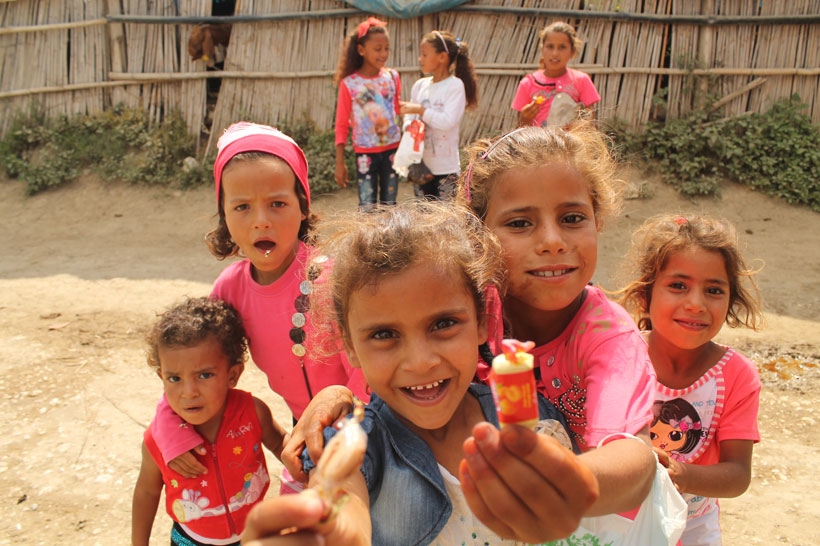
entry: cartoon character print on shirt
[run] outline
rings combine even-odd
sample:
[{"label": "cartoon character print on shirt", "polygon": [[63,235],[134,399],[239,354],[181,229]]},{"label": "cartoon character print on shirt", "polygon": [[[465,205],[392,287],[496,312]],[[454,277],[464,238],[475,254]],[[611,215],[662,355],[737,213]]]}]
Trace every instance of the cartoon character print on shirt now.
[{"label": "cartoon character print on shirt", "polygon": [[665,452],[674,459],[681,461],[698,446],[706,432],[703,428],[701,417],[692,405],[682,397],[666,401],[655,401],[653,408],[654,417],[650,430],[650,436],[653,446]]},{"label": "cartoon character print on shirt", "polygon": [[176,499],[173,503],[173,510],[176,521],[184,523],[206,517],[220,516],[226,514],[225,505],[210,507],[210,499],[201,495],[201,492],[185,488],[182,492],[182,499]]},{"label": "cartoon character print on shirt", "polygon": [[401,136],[401,130],[395,119],[394,105],[395,101],[394,91],[387,83],[377,79],[377,80],[365,82],[354,90],[356,94],[353,98],[354,110],[359,109],[361,115],[357,116],[358,124],[354,125],[355,134],[353,140],[363,147],[368,148],[383,146],[399,140]]}]

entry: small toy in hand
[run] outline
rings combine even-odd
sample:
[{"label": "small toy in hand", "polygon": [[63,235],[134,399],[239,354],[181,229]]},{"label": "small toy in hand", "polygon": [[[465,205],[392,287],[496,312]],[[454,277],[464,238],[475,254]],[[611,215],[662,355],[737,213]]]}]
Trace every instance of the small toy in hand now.
[{"label": "small toy in hand", "polygon": [[360,425],[364,415],[364,407],[361,401],[356,400],[353,413],[338,426],[338,431],[327,444],[311,478],[311,487],[317,490],[320,497],[328,507],[324,520],[330,519],[342,505],[347,498],[343,485],[348,478],[361,467],[367,446],[367,435]]},{"label": "small toy in hand", "polygon": [[511,339],[502,340],[503,353],[493,358],[490,381],[499,421],[501,427],[512,424],[518,424],[531,429],[537,425],[539,418],[536,387],[534,373],[533,356],[527,352],[536,345],[531,341],[523,342]]}]

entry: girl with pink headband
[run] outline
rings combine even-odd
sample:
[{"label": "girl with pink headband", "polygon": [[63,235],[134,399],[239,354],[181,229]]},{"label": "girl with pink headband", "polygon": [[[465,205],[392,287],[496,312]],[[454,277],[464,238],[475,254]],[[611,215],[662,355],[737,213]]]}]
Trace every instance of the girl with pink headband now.
[{"label": "girl with pink headband", "polygon": [[344,156],[348,134],[352,132],[351,138],[356,159],[359,210],[371,210],[380,205],[392,205],[396,203],[398,188],[397,175],[393,168],[393,159],[401,138],[401,129],[399,115],[401,82],[397,71],[385,67],[390,49],[389,38],[384,21],[371,17],[350,31],[343,44],[334,82],[339,87],[335,128],[336,161],[335,180],[341,188],[347,187],[349,175]]},{"label": "girl with pink headband", "polygon": [[[310,287],[309,278],[316,273],[307,269],[310,240],[316,217],[310,211],[310,189],[308,181],[308,163],[302,150],[290,137],[269,126],[240,122],[230,126],[219,140],[214,169],[218,226],[205,237],[210,250],[219,260],[235,256],[243,258],[227,266],[214,283],[210,297],[227,301],[238,310],[247,331],[251,358],[267,376],[271,389],[283,397],[296,422],[315,393],[330,385],[345,385],[364,400],[369,399],[362,374],[350,366],[343,352],[327,355],[307,354],[306,341],[313,332],[308,309]],[[186,476],[198,475],[206,469],[189,450],[200,451],[202,440],[191,428],[179,428],[182,421],[162,399],[152,426],[160,451],[170,467]]]}]

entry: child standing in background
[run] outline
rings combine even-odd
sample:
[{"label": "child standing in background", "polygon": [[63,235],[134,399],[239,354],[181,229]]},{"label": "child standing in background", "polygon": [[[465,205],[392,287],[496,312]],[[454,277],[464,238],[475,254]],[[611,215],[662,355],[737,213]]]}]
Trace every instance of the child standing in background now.
[{"label": "child standing in background", "polygon": [[[459,141],[459,127],[466,108],[475,107],[478,103],[476,78],[466,43],[456,38],[449,32],[436,30],[424,36],[421,43],[419,60],[422,73],[431,75],[417,80],[412,89],[410,102],[401,103],[400,113],[404,116],[405,129],[413,119],[421,119],[425,124],[423,162],[434,176],[431,181],[413,187],[417,196],[434,198],[453,197],[455,190],[455,180],[460,172]],[[454,65],[454,75],[450,74],[450,67]]]},{"label": "child standing in background", "polygon": [[[448,204],[410,201],[382,214],[352,217],[332,231],[334,235],[319,248],[333,259],[334,267],[326,282],[316,286],[314,303],[325,324],[337,324],[351,363],[362,369],[374,393],[361,425],[368,435],[364,464],[342,487],[352,496],[326,525],[296,525],[311,532],[327,533],[326,544],[391,546],[395,545],[518,544],[531,538],[512,516],[507,522],[513,527],[504,540],[489,530],[470,512],[456,477],[462,458],[462,445],[477,424],[489,421],[499,426],[490,387],[473,383],[479,346],[486,341],[487,329],[484,295],[489,284],[503,282],[499,244],[469,210]],[[595,496],[594,479],[571,452],[563,418],[547,400],[539,396],[540,420],[553,420],[567,447],[546,436],[538,436],[538,447],[526,461],[544,473],[538,480],[525,485],[557,499],[550,510],[541,513],[554,538],[571,531]],[[260,506],[243,536],[243,542],[276,532],[269,520],[277,517],[283,502],[274,498]],[[281,539],[310,540],[289,533]],[[310,496],[300,495],[305,503]]]},{"label": "child standing in background", "polygon": [[[310,193],[307,161],[301,149],[291,138],[269,126],[240,122],[230,126],[218,141],[218,154],[214,164],[214,174],[219,225],[205,237],[210,250],[219,259],[239,255],[245,258],[229,265],[214,282],[211,297],[225,300],[236,308],[243,320],[248,336],[250,353],[254,362],[266,375],[271,389],[283,397],[296,421],[315,393],[329,385],[346,385],[365,401],[367,393],[361,371],[352,369],[341,351],[326,355],[307,354],[305,342],[313,333],[308,307],[310,287],[306,280],[309,243],[315,219],[310,210]],[[205,470],[188,451],[203,442],[193,430],[179,428],[180,420],[162,400],[154,424],[154,433],[163,455],[170,465],[184,474],[194,475]]]},{"label": "child standing in background", "polygon": [[593,105],[600,101],[600,95],[588,75],[580,71],[568,67],[567,63],[577,55],[583,43],[572,26],[562,22],[555,22],[546,26],[539,34],[542,47],[539,70],[524,77],[520,82],[511,107],[519,112],[518,126],[534,125],[539,126],[556,125],[560,127],[566,126],[578,118],[579,109],[592,109]]},{"label": "child standing in background", "polygon": [[663,215],[648,219],[635,234],[627,263],[632,281],[622,291],[624,304],[635,316],[649,343],[649,353],[658,378],[654,421],[650,429],[653,445],[673,481],[688,503],[688,521],[682,540],[684,546],[721,545],[718,498],[737,497],[750,485],[753,445],[760,440],[757,421],[761,385],[756,367],[747,357],[713,340],[725,323],[734,328],[741,324],[756,330],[761,315],[757,287],[742,257],[734,227],[727,221],[699,215]]},{"label": "child standing in background", "polygon": [[400,143],[401,133],[398,114],[401,85],[398,73],[392,69],[385,68],[390,49],[386,23],[371,16],[367,21],[361,23],[345,39],[334,80],[339,87],[335,128],[336,159],[335,180],[340,187],[347,187],[349,176],[344,156],[346,142],[351,128],[353,148],[356,156],[357,182],[360,210],[373,210],[378,205],[392,205],[396,203],[398,189],[397,176],[392,166],[393,156]]},{"label": "child standing in background", "polygon": [[171,537],[171,545],[189,546],[203,544],[237,544],[250,508],[263,499],[270,481],[261,444],[280,459],[285,433],[263,401],[235,388],[244,367],[247,344],[242,321],[233,307],[221,301],[197,297],[165,311],[148,335],[148,362],[163,382],[164,393],[172,409],[207,442],[206,453],[199,459],[210,471],[209,479],[188,478],[167,467],[154,439],[151,426],[145,431],[142,452],[142,463],[134,492],[132,512],[132,545],[147,546],[163,487],[165,491],[167,512],[174,521]]}]

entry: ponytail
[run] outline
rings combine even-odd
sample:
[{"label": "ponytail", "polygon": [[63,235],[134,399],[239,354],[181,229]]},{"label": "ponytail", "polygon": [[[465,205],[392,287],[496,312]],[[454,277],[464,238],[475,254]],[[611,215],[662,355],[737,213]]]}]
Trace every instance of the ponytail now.
[{"label": "ponytail", "polygon": [[462,80],[465,90],[467,108],[472,108],[478,105],[478,92],[477,81],[472,60],[470,59],[468,47],[466,43],[460,40],[456,40],[457,47],[455,57],[455,68],[454,75]]}]

